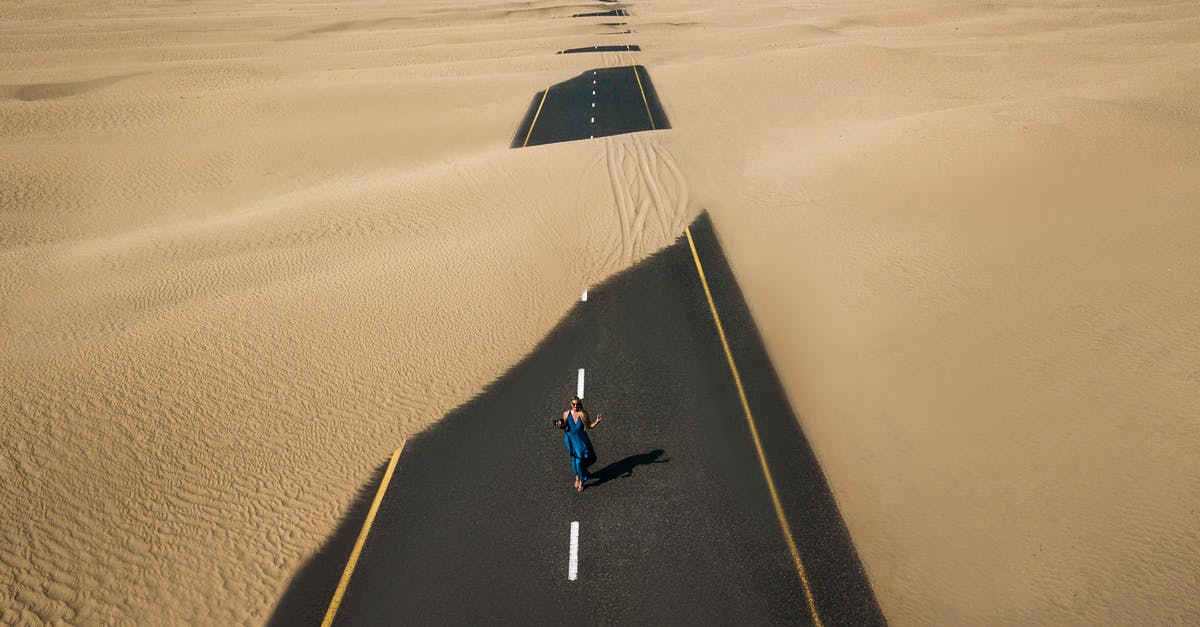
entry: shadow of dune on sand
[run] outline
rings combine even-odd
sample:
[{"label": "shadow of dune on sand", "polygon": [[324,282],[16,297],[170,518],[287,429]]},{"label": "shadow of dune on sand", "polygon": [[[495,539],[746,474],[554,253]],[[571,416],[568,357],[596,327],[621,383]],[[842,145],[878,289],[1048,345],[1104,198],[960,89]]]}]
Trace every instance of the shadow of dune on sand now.
[{"label": "shadow of dune on sand", "polygon": [[670,461],[669,459],[659,459],[664,453],[664,449],[656,449],[649,452],[628,456],[591,473],[591,478],[585,487],[590,488],[597,487],[614,479],[633,477],[635,468],[639,466],[666,463]]},{"label": "shadow of dune on sand", "polygon": [[41,83],[17,85],[0,85],[0,97],[14,99],[27,102],[34,101],[59,99],[79,95],[104,88],[126,79],[139,75],[139,73],[128,73],[80,81],[49,83]]},{"label": "shadow of dune on sand", "polygon": [[331,33],[337,33],[383,29],[400,24],[408,24],[414,22],[416,18],[396,16],[371,19],[341,21],[280,37],[277,41],[283,42],[300,40]]},{"label": "shadow of dune on sand", "polygon": [[388,465],[386,461],[374,469],[370,479],[363,485],[336,529],[307,561],[288,584],[286,591],[279,601],[266,624],[271,627],[278,627],[321,624],[342,574]]}]

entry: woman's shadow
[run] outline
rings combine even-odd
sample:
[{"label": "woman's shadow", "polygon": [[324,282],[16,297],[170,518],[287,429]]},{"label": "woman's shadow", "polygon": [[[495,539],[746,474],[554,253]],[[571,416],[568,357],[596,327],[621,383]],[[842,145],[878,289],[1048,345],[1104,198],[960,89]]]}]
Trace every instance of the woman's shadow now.
[{"label": "woman's shadow", "polygon": [[647,453],[632,455],[604,467],[591,473],[591,477],[585,488],[596,487],[614,479],[632,476],[635,468],[642,465],[656,464],[669,462],[669,459],[658,459],[666,452],[661,449],[656,449]]}]

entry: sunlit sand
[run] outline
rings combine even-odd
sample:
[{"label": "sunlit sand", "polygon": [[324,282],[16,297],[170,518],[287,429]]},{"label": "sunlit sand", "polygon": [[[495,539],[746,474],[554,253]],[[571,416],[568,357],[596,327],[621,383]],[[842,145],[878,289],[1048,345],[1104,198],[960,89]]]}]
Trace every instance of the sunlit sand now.
[{"label": "sunlit sand", "polygon": [[[579,13],[610,10],[602,2],[216,2],[0,2],[0,429],[0,596],[0,623],[262,624],[299,568],[328,538],[362,485],[397,446],[492,381],[531,349],[589,286],[674,241],[691,219],[707,208],[888,619],[894,624],[1194,624],[1200,621],[1200,144],[1200,12],[1191,2],[958,3],[631,1],[626,35]],[[512,137],[534,94],[588,68],[637,64],[647,67],[673,129],[511,150]],[[557,50],[628,43],[643,51],[556,55]]]}]

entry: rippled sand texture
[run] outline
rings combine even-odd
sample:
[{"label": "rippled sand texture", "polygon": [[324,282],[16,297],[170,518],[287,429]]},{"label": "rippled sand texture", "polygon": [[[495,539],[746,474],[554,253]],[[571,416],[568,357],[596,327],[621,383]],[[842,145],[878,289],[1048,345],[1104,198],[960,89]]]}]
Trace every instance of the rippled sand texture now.
[{"label": "rippled sand texture", "polygon": [[[510,151],[509,142],[534,93],[597,62],[582,55],[553,54],[596,28],[550,17],[573,7],[540,11],[537,3],[495,3],[482,9],[443,3],[0,3],[0,376],[4,456],[0,457],[0,594],[3,623],[262,624],[296,571],[328,537],[360,487],[400,442],[475,393],[532,349],[587,286],[670,242],[694,215],[669,137],[654,134]],[[569,395],[575,379],[557,384]]]},{"label": "rippled sand texture", "polygon": [[[811,2],[637,1],[634,34],[596,37],[599,21],[554,19],[596,7],[589,2],[218,2],[0,2],[0,430],[0,600],[0,623],[261,624],[301,564],[327,539],[358,489],[405,435],[417,432],[517,362],[589,285],[668,243],[701,207],[709,208],[797,412],[821,460],[887,617],[895,624],[1122,624],[1200,622],[1200,220],[1200,11],[1193,2]],[[517,150],[506,148],[534,93],[592,66],[630,63],[631,54],[555,55],[555,50],[614,42],[640,44],[673,130]]]},{"label": "rippled sand texture", "polygon": [[670,0],[657,38],[644,37],[648,66],[678,57],[654,76],[680,140],[681,163],[713,218],[798,415],[819,456],[886,615],[893,624],[1200,624],[1200,211],[1200,6],[1193,2],[767,2],[732,8]]}]

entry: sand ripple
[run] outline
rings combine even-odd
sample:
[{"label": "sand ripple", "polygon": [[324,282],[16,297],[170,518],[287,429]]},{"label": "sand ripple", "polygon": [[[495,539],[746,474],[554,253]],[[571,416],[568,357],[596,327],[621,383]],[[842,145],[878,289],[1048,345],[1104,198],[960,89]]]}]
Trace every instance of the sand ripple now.
[{"label": "sand ripple", "polygon": [[1200,623],[1196,394],[1199,362],[1200,17],[1193,2],[738,3],[704,0],[639,3],[632,34],[600,42],[640,44],[638,55],[605,53],[599,62],[649,67],[673,126],[670,130],[511,151],[506,147],[532,93],[584,71],[598,59],[554,51],[595,44],[617,30],[587,20],[556,19],[592,7],[545,2],[423,3],[0,2],[0,624],[260,624],[398,440],[419,431],[503,373],[551,329],[582,289],[671,242],[702,205],[710,210],[785,387],[834,491],[888,619],[895,624]]}]

